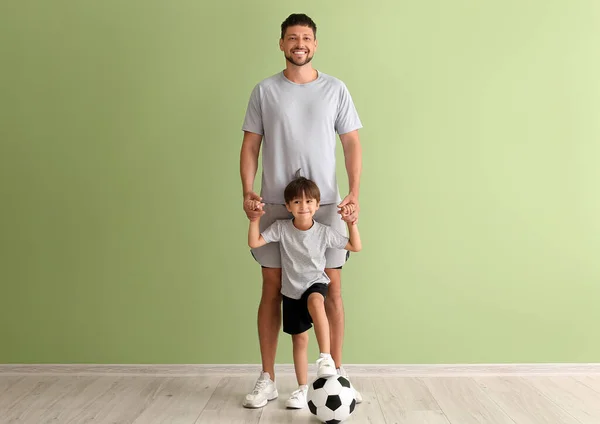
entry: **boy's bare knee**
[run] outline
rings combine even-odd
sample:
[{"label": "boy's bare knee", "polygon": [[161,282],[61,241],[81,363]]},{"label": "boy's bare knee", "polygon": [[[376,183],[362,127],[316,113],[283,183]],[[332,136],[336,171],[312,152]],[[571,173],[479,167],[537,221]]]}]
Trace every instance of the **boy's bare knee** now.
[{"label": "boy's bare knee", "polygon": [[294,346],[298,348],[304,348],[308,346],[309,337],[308,335],[308,331],[298,334],[296,334],[292,335],[292,341]]},{"label": "boy's bare knee", "polygon": [[318,293],[311,293],[308,297],[308,303],[316,306],[324,303],[324,298],[322,294]]}]

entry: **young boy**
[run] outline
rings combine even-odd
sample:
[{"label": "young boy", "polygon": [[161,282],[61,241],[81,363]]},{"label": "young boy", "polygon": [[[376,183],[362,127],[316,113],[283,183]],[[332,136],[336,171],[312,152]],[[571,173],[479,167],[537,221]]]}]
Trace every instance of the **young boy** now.
[{"label": "young boy", "polygon": [[[332,376],[337,374],[335,364],[330,354],[330,340],[329,325],[324,306],[324,302],[330,280],[325,272],[325,252],[327,248],[345,249],[354,252],[361,251],[361,242],[357,224],[348,224],[349,238],[328,227],[313,220],[314,213],[319,209],[320,191],[314,182],[303,177],[298,177],[285,188],[284,195],[287,210],[292,213],[293,219],[277,220],[261,234],[259,228],[259,218],[249,223],[248,243],[251,248],[257,248],[271,242],[280,242],[282,270],[283,331],[292,335],[294,366],[299,387],[286,402],[287,408],[303,408],[306,404],[308,364],[307,354],[308,340],[308,331],[314,325],[321,357],[316,360],[318,377]],[[354,210],[354,204],[342,207],[342,214],[351,214]],[[251,200],[253,210],[261,204]]]}]

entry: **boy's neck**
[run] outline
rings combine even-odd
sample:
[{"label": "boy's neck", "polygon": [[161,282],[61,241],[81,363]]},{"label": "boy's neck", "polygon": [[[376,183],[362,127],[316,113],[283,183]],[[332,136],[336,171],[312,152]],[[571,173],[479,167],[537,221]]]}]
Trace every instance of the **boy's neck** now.
[{"label": "boy's neck", "polygon": [[311,218],[305,222],[300,222],[295,218],[292,219],[293,224],[298,230],[305,231],[309,230],[314,225],[314,221],[311,216]]}]

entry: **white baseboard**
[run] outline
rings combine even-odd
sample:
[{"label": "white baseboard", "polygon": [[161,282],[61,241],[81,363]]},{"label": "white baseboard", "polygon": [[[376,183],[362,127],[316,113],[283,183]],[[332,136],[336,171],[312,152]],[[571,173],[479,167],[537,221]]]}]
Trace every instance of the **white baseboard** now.
[{"label": "white baseboard", "polygon": [[[350,376],[438,377],[479,376],[507,376],[600,375],[600,363],[551,363],[535,364],[530,364],[401,364],[349,364],[344,366]],[[25,375],[29,374],[44,375],[105,375],[134,376],[139,375],[181,377],[213,375],[241,376],[258,374],[261,368],[260,364],[0,364],[0,375]],[[276,374],[294,374],[293,364],[276,365]],[[314,365],[309,365],[309,372],[314,374],[316,370]]]}]

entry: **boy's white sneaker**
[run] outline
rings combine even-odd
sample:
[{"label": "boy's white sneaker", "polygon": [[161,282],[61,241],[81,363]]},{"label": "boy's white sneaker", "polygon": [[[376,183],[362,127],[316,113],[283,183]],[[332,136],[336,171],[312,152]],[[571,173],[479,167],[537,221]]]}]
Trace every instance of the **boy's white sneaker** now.
[{"label": "boy's white sneaker", "polygon": [[256,382],[253,391],[249,394],[247,394],[243,402],[243,406],[247,408],[260,408],[265,406],[269,401],[277,398],[278,394],[275,383],[271,379],[269,373],[263,372]]},{"label": "boy's white sneaker", "polygon": [[351,389],[354,391],[356,403],[358,404],[362,403],[363,399],[361,394],[354,387],[350,381],[350,380],[347,373],[343,367],[341,367],[337,369],[339,375],[345,377],[350,383]]},{"label": "boy's white sneaker", "polygon": [[317,378],[324,377],[328,377],[332,376],[337,375],[337,371],[335,367],[335,363],[331,355],[327,354],[322,354],[316,362],[317,368]]},{"label": "boy's white sneaker", "polygon": [[303,385],[293,392],[290,397],[285,403],[285,408],[297,409],[301,409],[307,407],[307,402],[306,398],[308,389],[308,385]]}]

